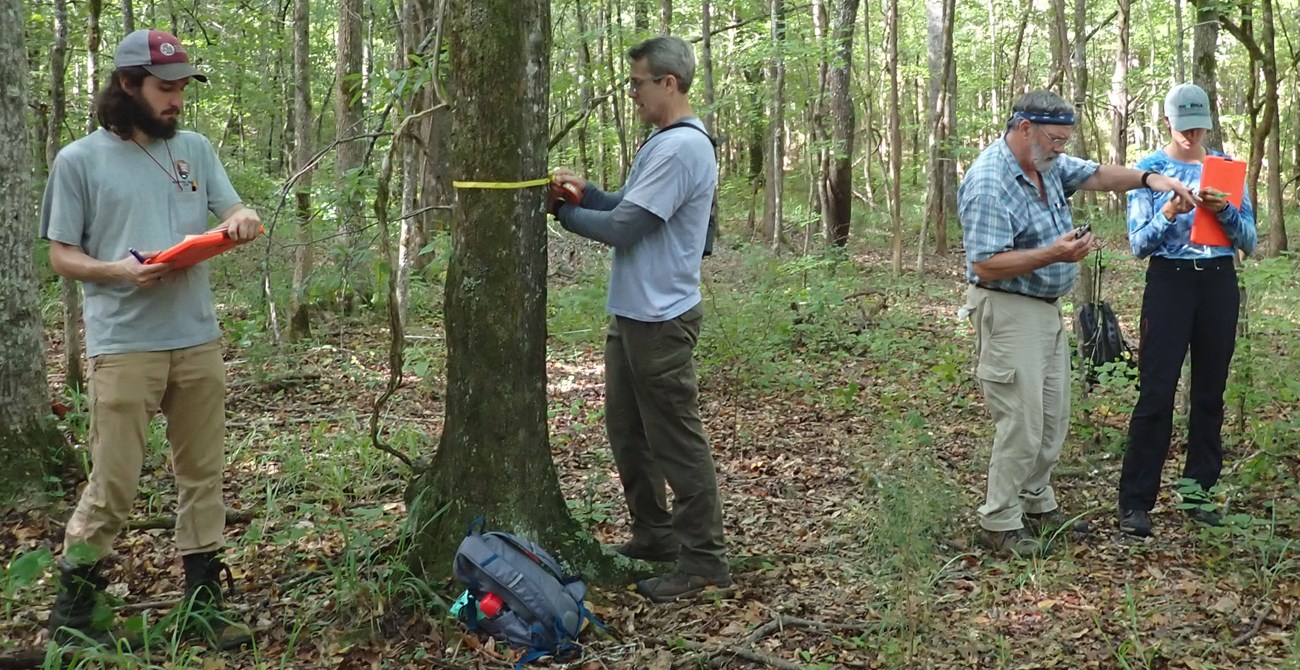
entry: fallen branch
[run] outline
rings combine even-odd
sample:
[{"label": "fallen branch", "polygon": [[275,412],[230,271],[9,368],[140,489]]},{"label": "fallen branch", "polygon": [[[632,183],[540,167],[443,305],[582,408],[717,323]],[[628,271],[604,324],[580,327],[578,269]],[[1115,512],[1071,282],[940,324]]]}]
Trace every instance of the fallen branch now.
[{"label": "fallen branch", "polygon": [[1253,638],[1260,632],[1263,623],[1267,616],[1271,611],[1271,605],[1265,603],[1258,614],[1254,619],[1250,628],[1246,631],[1232,640],[1232,646],[1239,646]]},{"label": "fallen branch", "polygon": [[[159,516],[140,520],[129,520],[126,524],[126,530],[146,530],[175,528],[175,516]],[[245,523],[257,516],[255,510],[239,510],[225,509],[225,523],[229,525]]]},{"label": "fallen branch", "polygon": [[751,646],[775,630],[789,628],[801,628],[825,631],[827,632],[839,630],[857,630],[864,631],[872,625],[867,622],[843,622],[837,623],[817,621],[781,615],[771,621],[756,628],[742,641],[742,646]]},{"label": "fallen branch", "polygon": [[735,646],[723,645],[711,645],[685,640],[676,640],[670,641],[659,638],[650,638],[646,641],[651,644],[669,649],[681,648],[707,655],[712,666],[717,661],[721,661],[723,656],[739,658],[770,667],[774,667],[783,670],[804,670],[804,666],[782,659],[759,653],[750,649]]}]

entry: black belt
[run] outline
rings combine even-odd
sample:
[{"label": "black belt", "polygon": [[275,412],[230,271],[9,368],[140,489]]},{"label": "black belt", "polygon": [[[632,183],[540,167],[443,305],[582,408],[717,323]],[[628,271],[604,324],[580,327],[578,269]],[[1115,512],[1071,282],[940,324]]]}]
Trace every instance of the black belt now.
[{"label": "black belt", "polygon": [[1056,304],[1060,297],[1048,297],[1029,294],[1009,290],[980,283],[974,284],[979,288],[991,291],[1031,298],[1051,304]]},{"label": "black belt", "polygon": [[1178,270],[1187,270],[1198,271],[1211,270],[1218,271],[1235,269],[1234,256],[1220,256],[1202,259],[1172,259],[1161,256],[1151,256],[1148,267],[1159,267],[1172,268]]}]

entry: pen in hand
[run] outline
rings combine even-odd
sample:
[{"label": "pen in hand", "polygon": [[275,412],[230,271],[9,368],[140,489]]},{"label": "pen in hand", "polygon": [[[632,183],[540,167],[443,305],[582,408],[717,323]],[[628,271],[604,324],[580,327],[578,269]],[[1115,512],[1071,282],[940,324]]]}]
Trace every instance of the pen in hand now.
[{"label": "pen in hand", "polygon": [[146,264],[146,259],[142,257],[142,256],[137,250],[133,248],[129,248],[128,250],[132,256],[133,256],[142,264]]}]

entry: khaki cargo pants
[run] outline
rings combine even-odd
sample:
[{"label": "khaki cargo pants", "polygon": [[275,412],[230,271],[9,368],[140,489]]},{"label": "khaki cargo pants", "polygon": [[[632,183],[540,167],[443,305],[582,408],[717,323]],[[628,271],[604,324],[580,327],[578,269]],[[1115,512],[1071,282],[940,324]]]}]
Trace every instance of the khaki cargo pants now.
[{"label": "khaki cargo pants", "polygon": [[977,377],[996,429],[988,473],[986,501],[977,511],[980,525],[988,531],[1007,531],[1023,528],[1022,514],[1050,512],[1058,508],[1050,480],[1069,428],[1070,402],[1070,376],[1068,339],[1059,305],[1029,297],[986,290],[972,285],[968,290],[966,308],[977,333]]},{"label": "khaki cargo pants", "polygon": [[171,351],[107,354],[90,359],[90,390],[91,404],[90,451],[93,464],[90,479],[66,528],[64,551],[78,544],[87,545],[101,557],[112,553],[112,543],[127,519],[135,499],[146,450],[150,422],[159,409],[165,415],[178,496],[175,539],[180,554],[214,551],[222,545],[225,519],[222,491],[225,432],[225,370],[219,339],[199,346]]}]

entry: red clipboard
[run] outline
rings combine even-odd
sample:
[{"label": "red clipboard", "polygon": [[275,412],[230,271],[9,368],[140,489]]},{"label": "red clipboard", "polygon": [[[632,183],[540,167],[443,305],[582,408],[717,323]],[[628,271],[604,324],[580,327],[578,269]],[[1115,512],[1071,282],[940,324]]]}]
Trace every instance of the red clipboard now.
[{"label": "red clipboard", "polygon": [[[1238,208],[1241,206],[1247,167],[1245,162],[1217,156],[1207,156],[1203,163],[1200,181],[1200,189],[1211,188],[1228,194],[1228,201]],[[1223,231],[1216,214],[1202,207],[1196,207],[1191,234],[1191,242],[1199,245],[1233,247],[1231,242]]]},{"label": "red clipboard", "polygon": [[175,269],[185,268],[207,260],[236,246],[240,243],[230,238],[223,229],[189,237],[181,242],[147,260],[146,264],[168,263]]}]

